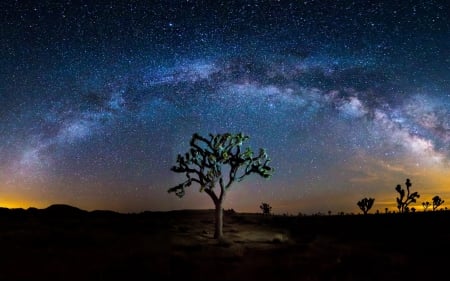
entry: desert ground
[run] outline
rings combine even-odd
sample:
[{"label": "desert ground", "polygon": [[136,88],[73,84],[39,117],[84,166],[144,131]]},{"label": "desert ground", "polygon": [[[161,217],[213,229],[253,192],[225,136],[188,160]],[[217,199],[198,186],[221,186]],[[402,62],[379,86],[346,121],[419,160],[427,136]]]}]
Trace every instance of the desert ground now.
[{"label": "desert ground", "polygon": [[450,211],[402,214],[298,216],[265,216],[261,214],[245,214],[228,211],[224,213],[224,230],[225,240],[219,242],[212,238],[214,231],[214,216],[212,210],[194,210],[163,212],[145,212],[137,214],[122,214],[109,211],[84,211],[67,205],[54,205],[44,209],[0,209],[0,280],[262,280],[436,280],[447,276],[446,268],[450,263],[448,252],[450,248]]}]

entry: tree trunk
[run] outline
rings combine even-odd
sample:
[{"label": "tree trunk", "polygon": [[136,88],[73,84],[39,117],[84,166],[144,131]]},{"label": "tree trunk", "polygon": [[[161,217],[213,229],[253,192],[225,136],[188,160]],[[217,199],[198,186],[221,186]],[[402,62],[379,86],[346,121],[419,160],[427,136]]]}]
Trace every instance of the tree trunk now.
[{"label": "tree trunk", "polygon": [[217,202],[215,205],[215,231],[214,238],[219,239],[223,238],[223,215],[222,202]]}]

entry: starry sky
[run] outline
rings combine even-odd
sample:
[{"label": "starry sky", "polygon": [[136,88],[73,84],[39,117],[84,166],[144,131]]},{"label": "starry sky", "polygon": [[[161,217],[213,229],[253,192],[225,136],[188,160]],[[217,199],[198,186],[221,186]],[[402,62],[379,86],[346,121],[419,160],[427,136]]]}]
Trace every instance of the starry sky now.
[{"label": "starry sky", "polygon": [[223,207],[238,211],[258,212],[261,201],[270,203],[274,213],[357,212],[356,202],[364,197],[376,197],[373,209],[395,208],[395,186],[411,178],[413,191],[421,193],[419,204],[435,195],[450,200],[450,5],[447,1],[341,1],[178,1],[1,1],[0,25],[0,207],[44,207],[56,203],[70,204],[87,210],[108,209],[121,212],[164,211],[176,209],[213,208],[211,200],[193,185],[182,200],[166,191],[185,178],[170,171],[178,153],[187,152],[192,134],[243,132],[251,137],[247,144],[255,149],[265,147],[276,171],[270,181],[254,176],[232,186]]}]

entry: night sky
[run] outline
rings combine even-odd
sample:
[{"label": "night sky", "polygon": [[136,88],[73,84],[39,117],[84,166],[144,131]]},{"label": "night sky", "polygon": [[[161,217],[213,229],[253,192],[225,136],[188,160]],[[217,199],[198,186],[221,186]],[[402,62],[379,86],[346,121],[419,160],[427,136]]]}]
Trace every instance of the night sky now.
[{"label": "night sky", "polygon": [[418,205],[436,195],[450,202],[450,1],[103,1],[70,1],[2,1],[0,23],[0,206],[27,208],[31,206],[41,208],[56,203],[70,204],[87,210],[108,209],[122,212],[159,211],[193,208],[213,208],[213,202],[195,186],[191,186],[182,200],[166,190],[183,181],[185,177],[170,171],[178,153],[187,152],[192,134],[242,132],[250,136],[248,143],[253,149],[266,148],[276,172],[269,181],[253,175],[231,187],[224,204],[225,209],[259,212],[260,202],[269,202],[275,213],[358,212],[356,202],[364,197],[376,197],[372,211],[395,207],[395,186],[410,178],[413,190],[421,194]]}]

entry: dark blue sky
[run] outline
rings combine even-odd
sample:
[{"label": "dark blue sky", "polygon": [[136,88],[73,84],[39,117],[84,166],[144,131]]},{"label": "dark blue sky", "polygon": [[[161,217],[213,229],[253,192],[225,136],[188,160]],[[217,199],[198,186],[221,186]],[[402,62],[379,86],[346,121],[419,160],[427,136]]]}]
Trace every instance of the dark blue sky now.
[{"label": "dark blue sky", "polygon": [[54,203],[66,203],[87,209],[111,209],[120,211],[165,210],[184,208],[212,208],[212,202],[195,187],[181,200],[165,191],[183,179],[170,171],[177,154],[186,152],[192,133],[244,132],[250,136],[249,146],[266,148],[277,172],[269,182],[253,176],[233,187],[225,203],[226,208],[257,212],[260,202],[269,202],[277,212],[355,211],[357,200],[367,196],[376,198],[374,209],[394,206],[395,187],[409,177],[425,201],[438,194],[443,198],[449,194],[450,124],[450,38],[447,1],[150,1],[114,1],[106,4],[95,1],[38,1],[11,1],[1,4],[0,47],[0,205],[16,207],[45,206]]}]

